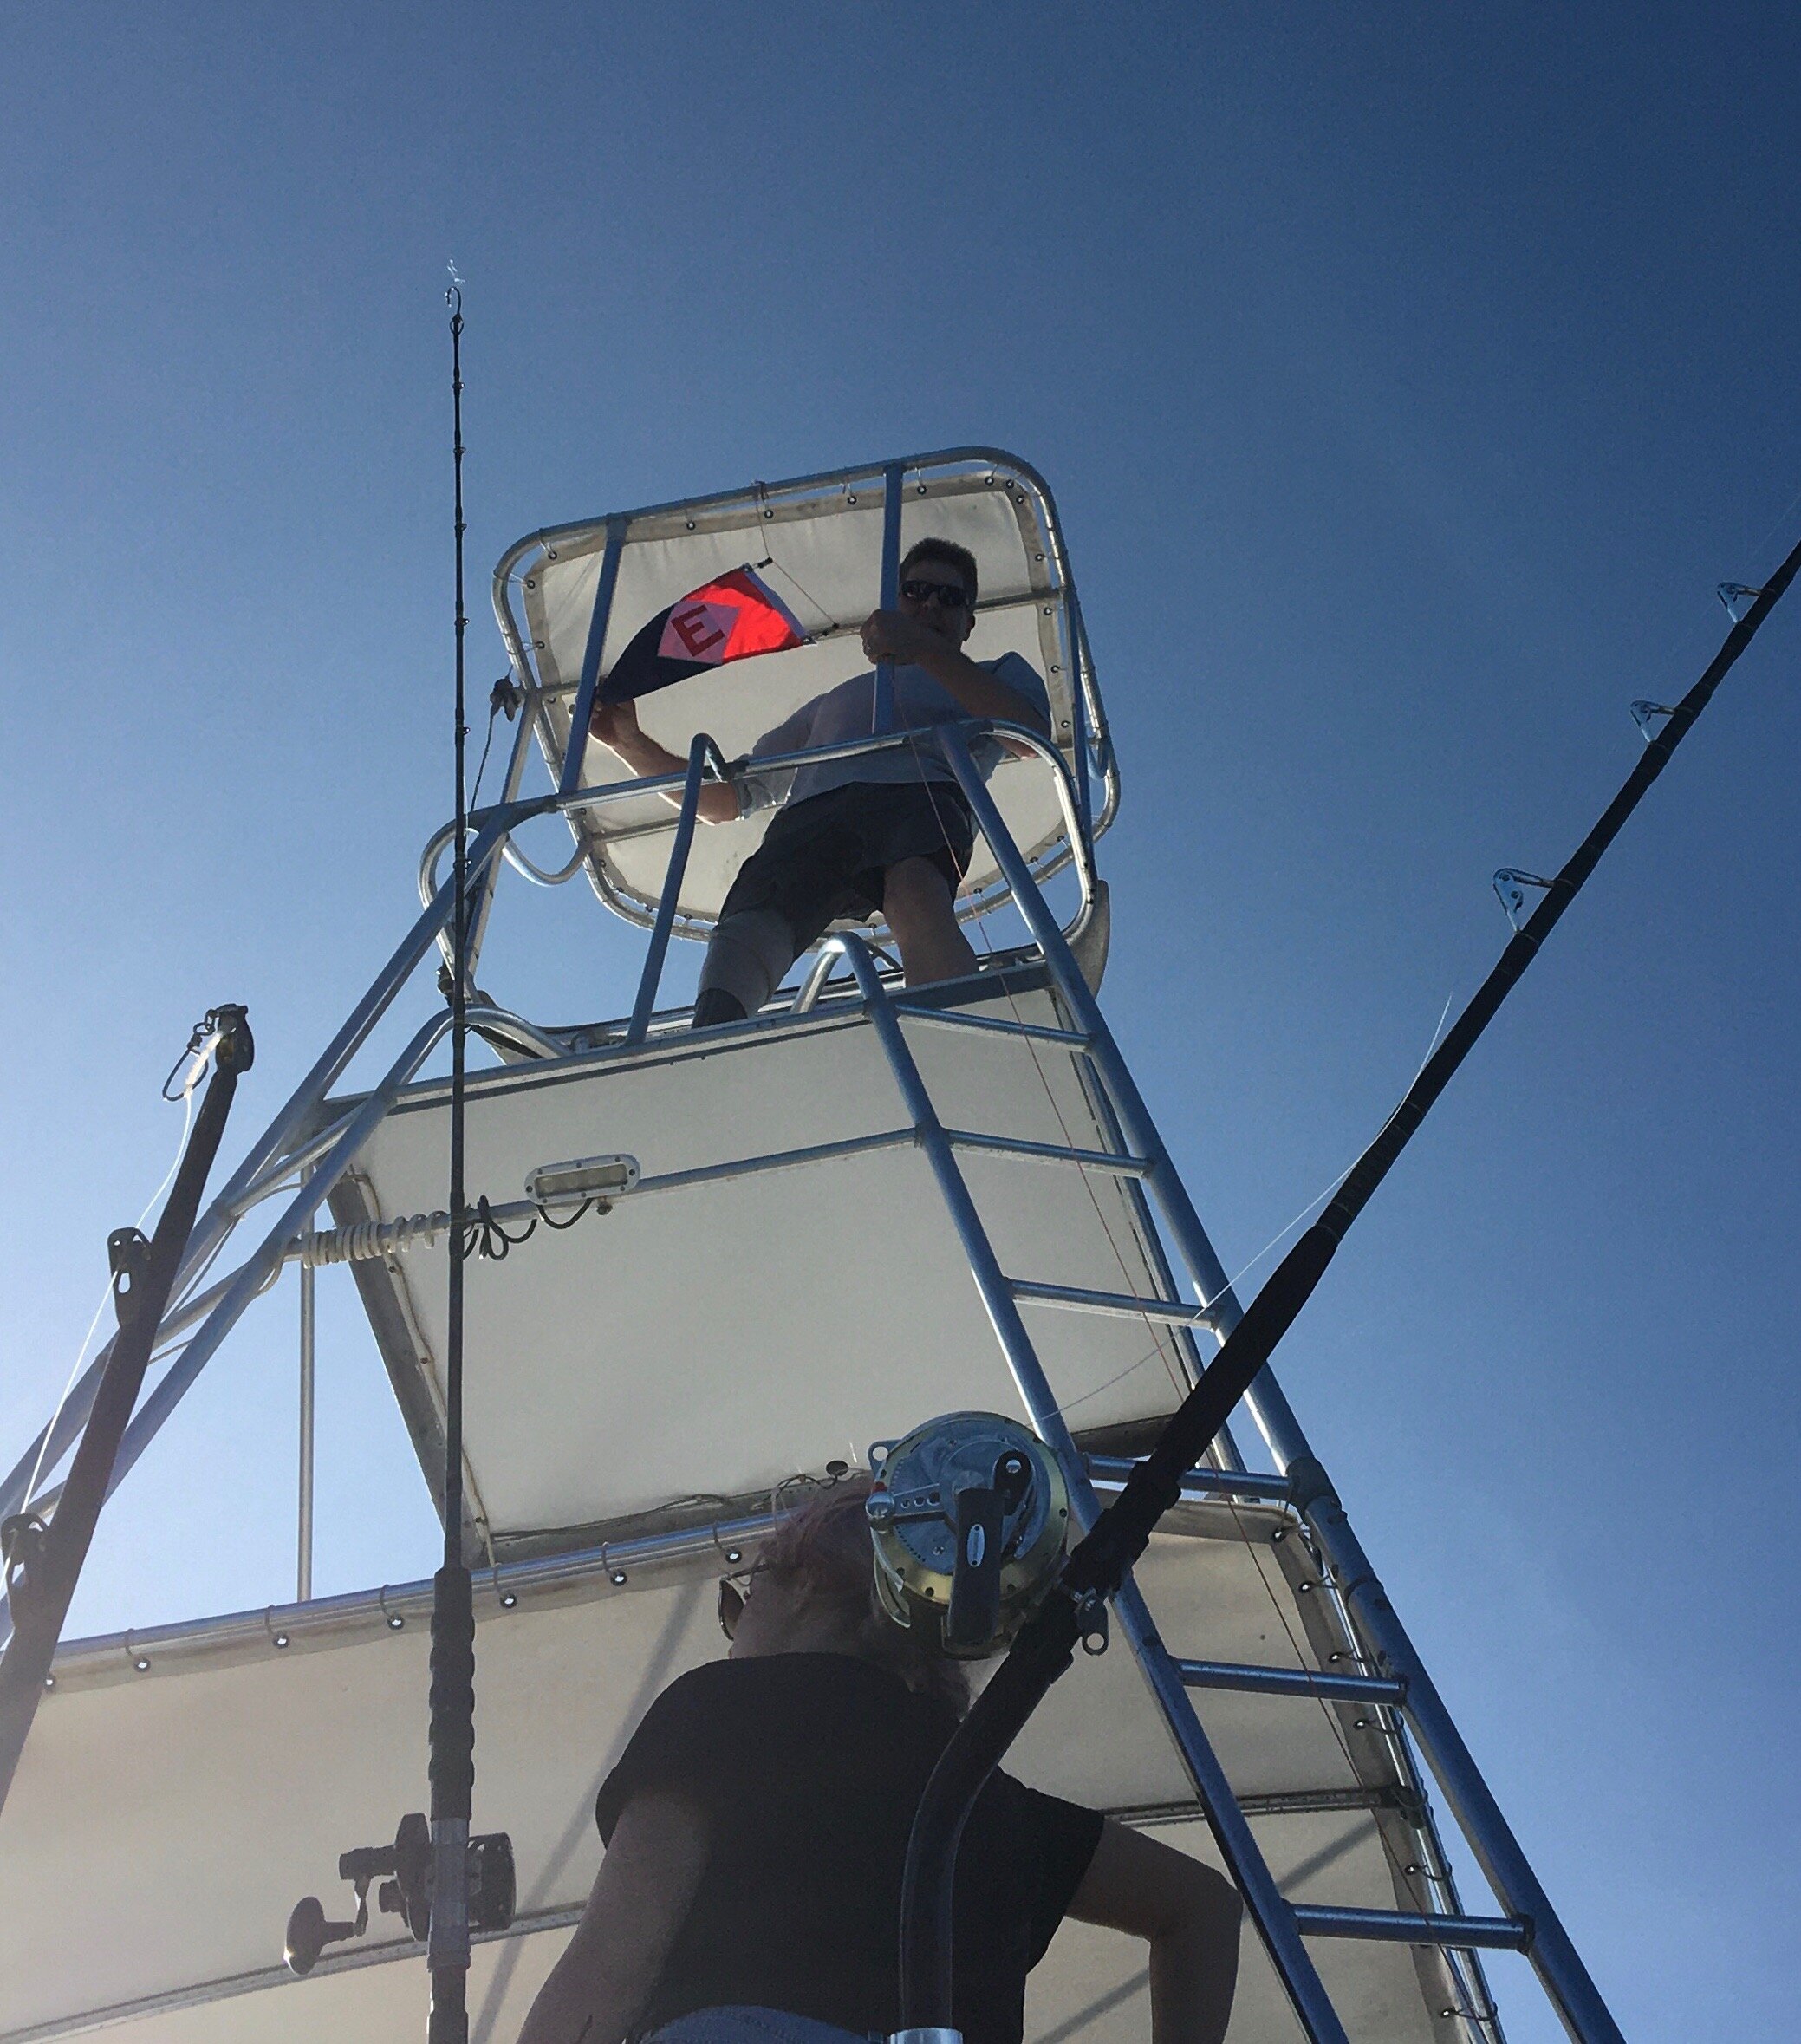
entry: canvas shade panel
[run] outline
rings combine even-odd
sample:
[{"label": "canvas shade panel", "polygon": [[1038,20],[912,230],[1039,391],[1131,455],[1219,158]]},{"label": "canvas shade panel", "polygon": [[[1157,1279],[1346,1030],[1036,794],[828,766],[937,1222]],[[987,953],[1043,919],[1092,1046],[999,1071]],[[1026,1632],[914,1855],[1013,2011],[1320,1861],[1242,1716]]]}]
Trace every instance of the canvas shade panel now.
[{"label": "canvas shade panel", "polygon": [[[328,1957],[304,1983],[279,1970],[281,1930],[296,1899],[315,1891],[334,1916],[349,1892],[335,1877],[340,1852],[389,1837],[400,1813],[423,1805],[426,1585],[195,1628],[65,1647],[4,1817],[8,1864],[32,1867],[0,1915],[0,2044],[90,2030],[106,2009],[155,2044],[211,2044],[212,2039],[387,2041],[419,2017],[426,1985],[419,1947],[393,1939],[395,1919],[377,1917],[355,1959],[387,1941],[387,1962],[371,1966]],[[537,1587],[516,1574],[514,1610],[478,1581],[476,1828],[505,1828],[517,1851],[522,1935],[478,1947],[471,1982],[472,2036],[512,2039],[600,1863],[593,1797],[648,1703],[679,1672],[724,1650],[712,1610],[720,1559],[692,1559],[633,1572],[620,1588],[604,1562],[546,1569]],[[1118,1646],[1100,1658],[1080,1657],[1009,1759],[1011,1771],[1056,1793],[1150,1817],[1184,1850],[1213,1858],[1167,1734],[1128,1656]],[[1289,1637],[1306,1644],[1312,1618],[1283,1571],[1258,1568],[1284,1514],[1213,1505],[1181,1507],[1141,1568],[1139,1579],[1171,1644],[1228,1658],[1284,1660]],[[1292,1900],[1395,1907],[1396,1857],[1367,1811],[1254,1816],[1252,1828]],[[1030,2035],[1143,2036],[1141,1943],[1067,1925],[1032,1982]],[[1320,1707],[1281,1704],[1218,1746],[1236,1788],[1266,1780],[1292,1792],[1400,1782],[1379,1749],[1351,1754]],[[1343,1943],[1315,1948],[1358,2041],[1461,2037],[1427,2018],[1440,1961],[1397,1948]],[[1297,2034],[1249,1931],[1231,2044],[1285,2044]],[[155,1996],[194,2003],[155,2012]]]},{"label": "canvas shade panel", "polygon": [[[610,1520],[694,1493],[739,1495],[900,1435],[939,1411],[1022,1409],[924,1153],[911,1146],[661,1194],[639,1193],[559,1234],[543,1227],[500,1262],[471,1261],[465,1287],[465,1442],[478,1508],[497,1540]],[[611,1152],[635,1155],[647,1178],[897,1129],[907,1123],[887,1061],[866,1020],[824,1013],[816,1023],[670,1038],[651,1051],[515,1067],[470,1080],[465,1128],[468,1196],[517,1201],[534,1166]],[[963,1153],[964,1172],[1010,1275],[1150,1299],[1157,1293],[1140,1209],[1117,1179],[1100,1172]],[[1062,1045],[903,1023],[942,1120],[950,1128],[1092,1151],[1109,1147],[1070,1052]],[[1031,1333],[1071,1425],[1084,1432],[1162,1416],[1180,1402],[1188,1374],[1167,1326],[1026,1307]],[[447,1138],[447,1089],[437,1084],[403,1094],[359,1161],[367,1211],[393,1218],[439,1205]],[[440,1409],[448,1247],[445,1240],[358,1269],[365,1286],[387,1285],[412,1338],[410,1355],[385,1344],[404,1405],[422,1372]],[[1051,995],[1038,990],[973,1002],[976,1015],[1067,1026]]]},{"label": "canvas shade panel", "polygon": [[[624,515],[627,531],[599,668],[604,678],[641,625],[689,591],[744,564],[754,567],[812,636],[811,644],[718,667],[640,699],[636,708],[644,732],[681,758],[697,731],[713,737],[728,759],[740,757],[804,703],[868,668],[857,628],[879,602],[883,484],[880,469]],[[924,536],[966,546],[979,560],[980,610],[966,651],[979,661],[1018,653],[1047,684],[1054,740],[1065,763],[1075,763],[1075,662],[1060,537],[1049,494],[1028,468],[999,458],[929,457],[907,465],[901,552]],[[548,535],[521,576],[525,634],[540,681],[549,689],[538,729],[554,771],[560,771],[601,581],[608,520]],[[648,913],[662,895],[674,819],[670,810],[647,831],[608,809],[571,822],[588,844],[601,892],[630,912]],[[679,901],[685,921],[712,921],[738,867],[763,838],[771,811],[698,831]],[[1049,853],[1065,829],[1051,772],[1039,761],[1014,763],[995,775],[993,792],[1017,843],[1032,856]],[[580,779],[587,785],[616,783],[627,771],[610,750],[589,740]],[[966,893],[993,885],[998,872],[986,848],[979,844],[964,885]]]}]

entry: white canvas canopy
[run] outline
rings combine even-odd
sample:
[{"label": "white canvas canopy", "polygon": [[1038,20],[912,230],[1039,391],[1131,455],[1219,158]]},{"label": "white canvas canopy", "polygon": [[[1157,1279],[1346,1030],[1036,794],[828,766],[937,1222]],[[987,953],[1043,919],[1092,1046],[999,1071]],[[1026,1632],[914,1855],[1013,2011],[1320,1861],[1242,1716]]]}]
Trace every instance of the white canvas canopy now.
[{"label": "white canvas canopy", "polygon": [[[802,705],[868,667],[856,628],[879,602],[887,470],[878,465],[585,521],[535,535],[510,550],[496,572],[495,604],[518,669],[542,687],[536,728],[553,774],[561,773],[602,583],[609,531],[619,535],[618,564],[596,669],[603,680],[634,635],[655,615],[716,576],[748,565],[761,573],[812,637],[808,645],[727,665],[645,696],[637,706],[644,732],[681,758],[697,732],[711,734],[728,759],[739,757]],[[1050,492],[1028,465],[992,450],[965,450],[902,461],[901,551],[928,535],[966,546],[979,562],[980,602],[968,653],[980,661],[1017,652],[1045,681],[1052,709],[1052,739],[1067,769],[1079,771],[1078,744],[1101,730],[1099,700],[1086,657]],[[667,804],[655,799],[571,818],[595,886],[613,907],[647,921],[662,892],[674,817]],[[1043,760],[1008,760],[996,771],[992,789],[1016,842],[1044,869],[1057,863],[1067,818]],[[679,902],[685,924],[712,920],[738,866],[760,841],[771,811],[699,831]],[[621,779],[626,771],[607,748],[588,740],[576,780],[596,785]],[[965,882],[966,897],[993,889],[998,875],[992,854],[979,845]],[[1110,820],[1113,791],[1109,765],[1097,827]]]},{"label": "white canvas canopy", "polygon": [[[6,1813],[7,1865],[31,1874],[11,1882],[0,1923],[0,2044],[30,2044],[123,2026],[139,2044],[384,2044],[422,2024],[426,1981],[420,1950],[380,1915],[361,1944],[332,1946],[313,1977],[294,1982],[278,1963],[287,1911],[306,1892],[348,1914],[337,1854],[384,1840],[422,1789],[429,1585],[402,1589],[65,1647]],[[704,1538],[660,1567],[602,1555],[518,1565],[478,1584],[476,1828],[507,1829],[518,1853],[520,1917],[513,1935],[479,1945],[470,1994],[473,2039],[506,2044],[567,1935],[601,1857],[591,1811],[596,1789],[650,1700],[682,1670],[721,1653],[712,1585],[728,1563]],[[1202,1699],[1206,1726],[1278,1877],[1295,1900],[1378,1908],[1433,1906],[1420,1837],[1402,1813],[1413,1786],[1385,1735],[1354,1728],[1348,1708],[1219,1694]],[[1182,1650],[1277,1666],[1323,1668],[1348,1644],[1288,1511],[1219,1503],[1180,1507],[1139,1573],[1161,1630]],[[1182,1765],[1128,1652],[1118,1646],[1099,1659],[1082,1657],[1034,1719],[1008,1765],[1033,1784],[1128,1816],[1217,1865]],[[1029,2038],[1141,2044],[1148,2033],[1141,1943],[1067,1924],[1031,1984]],[[1313,1949],[1354,2037],[1421,2044],[1460,2034],[1435,2014],[1456,1995],[1443,1958],[1401,1946],[1321,1941]],[[1254,1937],[1247,1933],[1231,2044],[1290,2044],[1300,2033]]]},{"label": "white canvas canopy", "polygon": [[[1019,1408],[957,1234],[914,1142],[657,1190],[672,1176],[902,1131],[907,1116],[877,1041],[857,1013],[828,1002],[809,1024],[695,1038],[684,1032],[623,1058],[617,1050],[482,1074],[470,1081],[465,1134],[469,1193],[517,1202],[534,1167],[605,1153],[629,1153],[646,1175],[640,1189],[560,1233],[543,1227],[501,1262],[477,1262],[466,1289],[465,1439],[478,1524],[495,1543],[630,1515],[694,1493],[734,1497],[866,1449],[940,1410]],[[1128,1181],[1109,1173],[970,1150],[964,1166],[996,1246],[1011,1275],[1148,1299],[1159,1294],[1154,1242]],[[1109,1147],[1076,1056],[1063,1045],[995,1032],[950,1032],[910,1018],[904,1025],[946,1125],[974,1134],[1092,1153]],[[1033,1332],[1070,1425],[1085,1435],[1167,1416],[1193,1379],[1167,1325],[1151,1319],[1037,1310]],[[426,1469],[440,1467],[447,1240],[357,1267],[401,1403],[415,1413]],[[375,1131],[335,1209],[346,1221],[427,1213],[441,1201],[449,1107],[445,1085],[410,1088]],[[1069,1019],[1049,991],[1018,974],[1021,990],[961,1004],[956,1012],[1058,1029]]]}]

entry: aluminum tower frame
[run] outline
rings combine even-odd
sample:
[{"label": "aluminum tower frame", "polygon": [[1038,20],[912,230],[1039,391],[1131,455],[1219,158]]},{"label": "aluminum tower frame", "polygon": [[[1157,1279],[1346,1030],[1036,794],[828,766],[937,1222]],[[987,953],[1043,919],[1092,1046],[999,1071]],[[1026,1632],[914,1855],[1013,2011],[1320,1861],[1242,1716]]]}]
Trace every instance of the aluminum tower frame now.
[{"label": "aluminum tower frame", "polygon": [[[1284,1498],[1305,1516],[1323,1574],[1374,1673],[1333,1676],[1178,1658],[1166,1648],[1135,1585],[1124,1586],[1114,1608],[1306,2035],[1316,2044],[1339,2044],[1347,2035],[1306,1950],[1307,1937],[1340,1936],[1439,1946],[1453,1956],[1468,1999],[1459,2013],[1473,2035],[1492,2034],[1495,2016],[1474,1955],[1485,1947],[1523,1951],[1577,2044],[1615,2044],[1620,2035],[1395,1613],[1278,1383],[1265,1368],[1245,1403],[1282,1474],[1273,1479],[1245,1474],[1229,1442],[1196,1481],[1231,1494]],[[1070,947],[1095,911],[1094,836],[1117,798],[1109,754],[1097,764],[1107,799],[1100,819],[1058,751],[1024,726],[942,726],[934,738],[971,807],[1030,934],[1071,1025],[1059,1034],[1085,1062],[1103,1120],[1118,1133],[1115,1152],[1082,1162],[1115,1170],[1149,1195],[1199,1301],[1115,1298],[1008,1276],[999,1266],[900,1025],[909,1008],[857,934],[832,936],[787,1011],[799,1022],[817,1002],[833,958],[842,958],[855,982],[851,1002],[878,1035],[915,1142],[927,1155],[1022,1402],[1039,1435],[1058,1456],[1084,1524],[1097,1512],[1090,1469],[1060,1417],[1019,1307],[1154,1315],[1223,1340],[1240,1314],[1224,1272]],[[1378,1710],[1410,1773],[1409,1738],[1425,1759],[1497,1897],[1500,1914],[1473,1917],[1460,1909],[1440,1850],[1439,1885],[1454,1906],[1426,1913],[1291,1905],[1279,1892],[1188,1699],[1188,1689],[1210,1687],[1365,1703]],[[196,1227],[158,1344],[184,1343],[128,1429],[112,1481],[115,1488],[252,1299],[294,1260],[319,1208],[450,1026],[447,1013],[426,1022],[373,1090],[334,1118],[326,1118],[329,1091],[422,960],[445,940],[452,889],[443,883],[345,1024]],[[504,857],[538,882],[550,877],[529,866],[508,842],[523,823],[541,815],[588,816],[650,792],[679,795],[668,873],[633,1011],[617,1045],[627,1056],[649,1032],[703,779],[725,770],[708,739],[696,738],[685,775],[594,786],[576,785],[581,752],[572,743],[556,790],[533,801],[518,798],[536,701],[515,735],[503,802],[477,815],[468,863],[478,940]],[[1067,930],[1048,908],[1038,882],[1060,860],[1031,866],[1013,842],[968,753],[968,732],[995,732],[1041,759],[1055,780],[1081,903]],[[0,1513],[18,1510],[37,1455],[52,1467],[83,1424],[100,1370],[97,1363],[0,1492]],[[228,1238],[256,1204],[276,1198],[280,1214],[253,1253],[226,1278],[198,1288]],[[470,1011],[539,1056],[564,1056],[569,1041],[498,1008]],[[911,742],[900,732],[765,765],[864,753]],[[937,1024],[1006,1032],[1015,1025],[938,1011]],[[889,531],[884,582],[891,584],[897,533]],[[883,476],[892,491],[901,465],[887,465]]]}]

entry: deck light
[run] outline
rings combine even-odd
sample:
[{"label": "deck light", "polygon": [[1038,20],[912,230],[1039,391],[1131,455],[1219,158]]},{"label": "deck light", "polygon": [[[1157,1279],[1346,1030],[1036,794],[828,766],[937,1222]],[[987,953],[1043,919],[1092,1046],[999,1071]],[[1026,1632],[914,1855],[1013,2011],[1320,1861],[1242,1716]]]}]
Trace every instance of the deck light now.
[{"label": "deck light", "polygon": [[540,1208],[558,1207],[595,1201],[604,1207],[612,1200],[630,1192],[638,1183],[640,1170],[637,1160],[629,1155],[617,1154],[540,1165],[526,1175],[525,1189],[527,1198]]},{"label": "deck light", "polygon": [[510,1609],[516,1607],[517,1601],[517,1594],[507,1591],[501,1595],[500,1601],[503,1608]]},{"label": "deck light", "polygon": [[626,1571],[615,1570],[610,1573],[610,1581],[616,1586],[622,1586],[627,1580]]},{"label": "deck light", "polygon": [[135,1670],[139,1672],[148,1672],[152,1663],[146,1657],[136,1657],[133,1663]]},{"label": "deck light", "polygon": [[405,1621],[404,1617],[399,1613],[389,1613],[387,1622],[389,1629],[398,1631],[404,1628]]},{"label": "deck light", "polygon": [[285,1632],[277,1632],[273,1637],[273,1644],[276,1649],[286,1649],[290,1644],[289,1635]]}]

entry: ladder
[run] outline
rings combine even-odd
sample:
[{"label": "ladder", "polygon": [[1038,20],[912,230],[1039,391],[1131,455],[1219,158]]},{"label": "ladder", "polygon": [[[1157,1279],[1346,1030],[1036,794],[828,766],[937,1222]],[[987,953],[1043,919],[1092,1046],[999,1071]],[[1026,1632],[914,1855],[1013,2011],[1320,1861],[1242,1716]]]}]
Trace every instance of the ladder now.
[{"label": "ladder", "polygon": [[[1308,1937],[1359,1938],[1440,1947],[1461,1969],[1470,2005],[1444,2011],[1494,2032],[1495,2020],[1473,1954],[1484,1949],[1524,1953],[1576,2044],[1624,2044],[1620,2032],[1468,1752],[1284,1396],[1265,1368],[1246,1399],[1284,1473],[1273,1481],[1232,1469],[1193,1472],[1191,1485],[1219,1494],[1284,1498],[1302,1516],[1374,1673],[1337,1675],[1185,1658],[1165,1645],[1139,1587],[1128,1579],[1113,1611],[1184,1764],[1214,1837],[1310,2044],[1349,2044],[1306,1946]],[[1100,1513],[1090,1462],[1076,1445],[1027,1331],[1021,1306],[1148,1318],[1226,1338],[1241,1314],[1225,1273],[1090,990],[955,726],[934,734],[1044,960],[1071,1027],[1064,1030],[920,1007],[889,993],[861,934],[842,932],[826,943],[848,966],[966,1259],[1009,1371],[1036,1433],[1057,1458],[1083,1529]],[[1189,1691],[1221,1689],[1373,1706],[1412,1732],[1503,1910],[1494,1916],[1310,1906],[1290,1903],[1279,1891],[1203,1728]],[[1064,1161],[1135,1181],[1150,1196],[1201,1303],[1167,1294],[1154,1300],[1069,1286],[1003,1271],[957,1157],[985,1139],[942,1124],[902,1028],[906,1020],[1045,1038],[1065,1045],[1083,1064],[1110,1148],[1063,1152]]]}]

